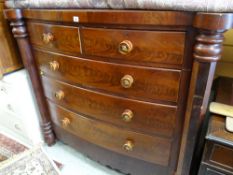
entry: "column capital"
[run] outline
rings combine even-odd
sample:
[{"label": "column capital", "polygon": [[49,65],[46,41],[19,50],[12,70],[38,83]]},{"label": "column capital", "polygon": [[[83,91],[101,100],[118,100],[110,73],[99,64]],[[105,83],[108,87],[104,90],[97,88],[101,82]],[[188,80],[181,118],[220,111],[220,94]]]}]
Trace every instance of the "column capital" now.
[{"label": "column capital", "polygon": [[217,31],[224,31],[233,28],[233,13],[208,13],[198,12],[195,16],[193,23],[193,27],[200,29],[206,30]]}]

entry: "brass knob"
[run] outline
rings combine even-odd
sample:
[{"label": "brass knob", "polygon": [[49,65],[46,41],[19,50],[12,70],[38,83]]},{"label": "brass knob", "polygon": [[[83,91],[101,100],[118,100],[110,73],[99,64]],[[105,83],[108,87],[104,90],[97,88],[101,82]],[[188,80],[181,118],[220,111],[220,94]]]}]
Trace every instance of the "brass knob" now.
[{"label": "brass knob", "polygon": [[121,82],[122,87],[126,88],[130,88],[132,85],[134,81],[133,77],[130,75],[124,75],[126,76],[122,77]]},{"label": "brass knob", "polygon": [[60,91],[55,92],[55,98],[58,100],[62,100],[63,99],[65,95],[63,91],[59,90]]},{"label": "brass knob", "polygon": [[63,127],[68,127],[66,126],[70,125],[70,123],[71,123],[69,118],[64,118],[63,120],[62,118],[62,123]]},{"label": "brass knob", "polygon": [[54,39],[54,37],[52,33],[43,33],[42,38],[44,43],[47,44],[51,43]]},{"label": "brass knob", "polygon": [[59,63],[56,61],[53,61],[49,62],[50,69],[54,71],[58,70],[59,68]]},{"label": "brass knob", "polygon": [[40,75],[43,76],[44,74],[44,73],[41,69],[40,71]]},{"label": "brass knob", "polygon": [[124,121],[126,122],[130,122],[132,119],[134,115],[132,111],[128,109],[126,109],[122,114],[121,116]]},{"label": "brass knob", "polygon": [[120,53],[124,55],[128,54],[133,50],[133,46],[132,42],[128,40],[126,40],[122,41],[119,45],[119,48],[118,49]]},{"label": "brass knob", "polygon": [[126,151],[133,151],[134,146],[134,142],[131,140],[127,140],[123,146],[123,149]]}]

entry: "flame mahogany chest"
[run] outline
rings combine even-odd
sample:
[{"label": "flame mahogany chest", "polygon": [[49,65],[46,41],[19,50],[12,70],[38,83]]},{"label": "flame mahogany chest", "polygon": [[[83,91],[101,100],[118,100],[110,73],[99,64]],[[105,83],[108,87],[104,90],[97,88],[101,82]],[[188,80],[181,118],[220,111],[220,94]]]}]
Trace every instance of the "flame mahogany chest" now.
[{"label": "flame mahogany chest", "polygon": [[76,148],[81,152],[100,163],[127,174],[138,175],[186,175],[192,173],[192,158],[195,151],[195,145],[206,109],[216,64],[221,55],[223,38],[223,33],[232,26],[232,15],[227,13],[204,13],[169,11],[106,10],[24,9],[5,9],[5,15],[11,23],[13,33],[16,39],[25,65],[30,75],[41,114],[41,126],[43,130],[45,141],[50,145],[54,144],[56,139],[60,140]]}]

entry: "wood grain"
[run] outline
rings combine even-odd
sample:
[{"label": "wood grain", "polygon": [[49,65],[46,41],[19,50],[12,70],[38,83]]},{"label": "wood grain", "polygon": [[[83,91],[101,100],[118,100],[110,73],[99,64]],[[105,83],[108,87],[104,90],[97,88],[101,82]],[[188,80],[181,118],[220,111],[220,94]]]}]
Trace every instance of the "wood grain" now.
[{"label": "wood grain", "polygon": [[[118,96],[118,98],[125,98],[129,101],[144,101],[143,104],[160,103],[178,106],[174,136],[171,140],[156,136],[146,135],[147,130],[142,132],[140,127],[137,131],[132,128],[117,127],[109,122],[94,118],[86,118],[78,114],[73,113],[61,107],[50,108],[54,123],[53,127],[58,139],[78,148],[78,138],[85,139],[89,144],[85,152],[97,160],[124,172],[139,175],[143,174],[150,175],[182,175],[195,174],[196,169],[193,165],[196,145],[206,109],[216,63],[221,57],[221,45],[223,38],[222,33],[233,26],[233,16],[229,13],[206,13],[163,11],[115,10],[94,10],[82,9],[78,10],[54,9],[29,9],[6,10],[7,17],[11,20],[14,27],[15,37],[22,37],[17,40],[26,64],[31,65],[30,69],[35,91],[39,100],[41,112],[48,114],[40,84],[32,53],[27,40],[23,20],[29,23],[30,36],[36,39],[30,44],[35,48],[50,51],[49,53],[33,51],[39,67],[44,75],[64,83],[69,83],[78,88],[85,88],[87,92],[94,91],[100,95],[104,93],[105,96]],[[105,55],[100,51],[89,54],[96,48],[90,44],[89,52],[82,53],[77,44],[78,30],[87,29],[102,31],[113,31],[117,37],[109,41],[114,42],[121,37],[126,38],[131,32],[135,32],[130,40],[144,39],[156,44],[159,49],[163,42],[158,43],[147,36],[157,33],[162,37],[161,31],[168,33],[185,33],[185,46],[182,61],[166,59],[167,63],[160,59],[169,57],[156,57],[159,62],[152,62],[156,58],[151,56],[147,48],[153,48],[157,51],[154,45],[142,47],[146,51],[147,57],[137,47],[138,41],[131,53],[137,53],[131,58],[124,59],[113,52],[117,44],[113,43],[107,44],[108,50]],[[129,134],[139,145],[135,154],[123,153],[116,143],[116,141],[122,142]],[[51,32],[55,29],[55,40],[49,44],[40,44],[42,32]],[[125,89],[121,88],[120,81],[123,75],[133,75],[134,82],[131,88]],[[60,119],[66,117],[74,121],[71,129],[62,128]],[[49,132],[44,132],[45,137],[51,130],[49,123],[50,117],[42,115],[42,122]],[[57,61],[60,66],[56,71],[49,69],[49,61]],[[173,47],[180,48],[175,45],[169,49],[163,48],[163,53],[171,53]],[[103,33],[100,40],[102,45],[102,38],[111,38],[113,33],[109,32],[107,37]],[[85,43],[80,32],[80,46]],[[37,30],[33,30],[32,22],[37,25]],[[74,17],[78,17],[80,22],[73,22]],[[81,56],[85,58],[72,57],[66,55]],[[85,124],[80,126],[81,132],[78,127],[80,122]],[[101,150],[102,156],[95,150]],[[192,69],[191,82],[189,73]],[[167,41],[164,35],[161,40]],[[98,41],[97,49],[101,49]],[[189,89],[189,96],[187,101],[187,93]],[[209,171],[209,175],[216,171]],[[162,134],[167,134],[165,129]],[[175,42],[176,36],[171,42]],[[136,33],[141,36],[137,38]],[[58,54],[51,53],[52,50]],[[140,30],[144,35],[140,35]],[[50,141],[55,139],[51,137]],[[179,161],[176,160],[179,155]]]},{"label": "wood grain", "polygon": [[[214,115],[210,118],[208,130],[206,137],[206,141],[201,164],[202,164],[200,169],[198,175],[204,175],[206,170],[210,167],[211,167],[216,170],[216,173],[223,174],[232,175],[233,173],[233,137],[232,133],[226,131],[225,126],[225,117],[221,116]],[[217,101],[222,99],[222,96],[220,99],[221,94],[217,94],[219,95]],[[222,89],[221,87],[217,89],[219,90],[217,91],[221,93],[220,89]],[[227,82],[226,79],[222,79],[222,81],[226,80],[225,84]]]},{"label": "wood grain", "polygon": [[1,41],[0,48],[0,77],[4,74],[9,73],[22,68],[23,66],[19,52],[15,40],[14,40],[11,32],[10,31],[10,27],[6,19],[4,19],[3,14],[4,3],[0,2],[0,43]]},{"label": "wood grain", "polygon": [[[137,64],[143,64],[143,62],[147,62],[151,64],[155,63],[166,64],[170,64],[181,65],[183,61],[184,48],[185,32],[173,32],[151,31],[123,30],[109,29],[82,28],[81,31],[82,38],[83,44],[82,42],[83,50],[85,55],[97,56],[111,58],[122,60],[126,61],[137,62]],[[119,51],[119,44],[126,40],[131,42],[133,46],[133,50],[129,53],[123,56]]]},{"label": "wood grain", "polygon": [[11,21],[11,25],[13,26],[12,32],[16,40],[19,47],[19,49],[24,65],[27,70],[29,74],[30,79],[32,83],[32,87],[34,91],[36,99],[37,104],[41,115],[40,116],[40,123],[44,138],[46,143],[50,146],[54,144],[56,142],[54,133],[53,132],[51,124],[50,115],[44,94],[38,71],[36,65],[35,59],[34,59],[29,41],[27,32],[26,27],[24,21],[22,21],[22,15],[21,10],[17,9],[18,10],[10,10],[9,9],[4,11],[5,17]]},{"label": "wood grain", "polygon": [[76,135],[69,132],[65,132],[67,131],[61,127],[54,125],[54,129],[56,133],[57,138],[66,144],[74,148],[91,159],[95,161],[96,161],[102,165],[122,173],[123,174],[127,174],[140,175],[144,174],[149,175],[153,175],[157,174],[162,175],[168,175],[173,174],[174,170],[169,167],[165,166],[161,166],[141,160],[122,154],[118,153],[94,144],[85,140],[86,139],[82,139]]},{"label": "wood grain", "polygon": [[[125,128],[129,130],[133,130],[167,137],[172,138],[175,129],[176,113],[177,106],[169,106],[157,104],[149,103],[127,99],[100,93],[72,86],[65,83],[60,82],[47,78],[43,76],[42,80],[46,96],[51,100],[62,106],[64,106],[69,109],[75,112],[90,116],[90,117],[94,118]],[[127,109],[131,110],[134,114],[131,122],[126,122],[122,120],[121,114]],[[64,94],[64,98],[60,100],[55,97],[55,93],[63,90]]]},{"label": "wood grain", "polygon": [[[168,166],[169,162],[169,157],[171,146],[171,142],[170,140],[157,137],[153,137],[130,131],[125,130],[93,120],[84,117],[71,112],[55,105],[51,103],[49,103],[51,115],[52,115],[52,119],[55,125],[62,126],[61,120],[68,117],[71,122],[65,129],[68,132],[70,132],[78,136],[83,139],[95,144],[119,153],[132,157],[143,160],[153,163],[165,166]],[[121,148],[127,139],[133,140],[135,144],[133,151],[128,152]]]},{"label": "wood grain", "polygon": [[192,174],[196,174],[199,157],[196,156],[200,154],[200,150],[195,148],[198,147],[200,132],[203,122],[207,108],[212,84],[214,77],[215,70],[216,66],[216,62],[221,58],[223,38],[223,32],[228,29],[232,27],[233,22],[233,18],[232,14],[210,13],[197,13],[193,25],[194,27],[198,28],[198,34],[195,38],[196,42],[193,53],[194,60],[192,72],[192,76],[190,85],[188,102],[185,117],[184,129],[183,132],[180,157],[177,174],[186,175],[188,171],[188,173]]},{"label": "wood grain", "polygon": [[141,26],[145,28],[147,26],[167,26],[171,31],[173,27],[181,26],[180,27],[184,28],[188,26],[192,25],[192,21],[194,17],[194,13],[190,12],[166,11],[151,11],[139,10],[141,11],[133,10],[92,10],[85,9],[75,10],[71,10],[61,9],[63,10],[55,9],[33,9],[27,10],[26,8],[23,12],[24,17],[28,19],[32,19],[49,21],[66,22],[73,22],[73,17],[75,16],[79,17],[79,23],[84,24],[90,24],[94,25],[99,24],[103,24],[107,25],[108,24],[120,26],[127,25],[127,27],[134,26]]},{"label": "wood grain", "polygon": [[222,166],[224,166],[228,168],[231,168],[233,172],[233,149],[229,148],[228,147],[216,144],[213,146],[212,153],[210,156],[210,161],[212,161],[218,163]]},{"label": "wood grain", "polygon": [[[63,26],[61,25],[55,25],[39,23],[33,23],[27,22],[27,27],[31,43],[50,50],[57,51],[69,52],[80,53],[79,32],[78,27]],[[43,42],[43,34],[48,34],[48,33],[52,34],[54,38],[51,42],[47,44]]]},{"label": "wood grain", "polygon": [[[159,100],[171,102],[177,102],[179,88],[179,84],[181,73],[181,71],[177,70],[163,69],[140,67],[125,65],[117,64],[106,62],[94,61],[80,58],[76,57],[70,57],[63,55],[54,54],[50,53],[35,51],[34,54],[38,64],[39,69],[43,71],[45,75],[70,83],[74,85],[81,86],[88,88],[102,91],[136,99],[140,99],[148,101],[152,101]],[[121,80],[124,75],[131,75],[134,80],[132,87],[127,89],[121,86]],[[49,66],[49,62],[56,60],[60,66],[57,71],[51,71]]]}]

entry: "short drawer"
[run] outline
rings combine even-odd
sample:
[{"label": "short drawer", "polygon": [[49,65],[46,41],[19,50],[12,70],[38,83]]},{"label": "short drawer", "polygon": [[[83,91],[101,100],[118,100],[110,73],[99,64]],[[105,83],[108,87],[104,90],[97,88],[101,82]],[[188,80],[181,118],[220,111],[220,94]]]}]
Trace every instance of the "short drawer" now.
[{"label": "short drawer", "polygon": [[0,108],[0,128],[3,127],[7,128],[8,129],[12,132],[25,138],[27,138],[28,137],[27,132],[25,125],[21,118],[18,115],[12,112],[8,111],[5,110]]},{"label": "short drawer", "polygon": [[123,61],[133,62],[136,64],[150,63],[151,64],[157,63],[162,64],[168,64],[181,65],[183,62],[184,52],[185,32],[173,32],[151,31],[125,30],[113,29],[103,29],[87,28],[83,28],[81,31],[83,51],[84,51],[85,55],[104,57],[111,58]]},{"label": "short drawer", "polygon": [[123,127],[137,131],[158,135],[172,138],[174,132],[176,120],[177,107],[144,102],[122,98],[92,91],[84,89],[69,85],[68,84],[53,80],[43,77],[42,80],[45,92],[46,97],[58,104],[64,106],[69,109],[75,112],[80,113],[84,115],[90,116],[99,120],[107,122],[118,126]]},{"label": "short drawer", "polygon": [[38,46],[49,49],[50,50],[59,51],[69,53],[80,53],[79,28],[75,27],[58,25],[35,23],[28,22],[27,25],[29,35],[31,43],[37,46]]},{"label": "short drawer", "polygon": [[202,163],[199,170],[198,175],[231,175],[231,174],[224,172],[222,171],[224,170],[219,169],[221,170],[216,170],[216,168],[214,168],[203,163]]},{"label": "short drawer", "polygon": [[[17,87],[12,84],[7,83],[5,82],[1,82],[0,80],[0,104],[2,108],[6,111],[10,112],[10,113],[12,112],[18,115],[18,117],[21,117],[25,114],[22,112],[27,111],[28,113],[28,106],[23,103],[22,102],[21,100],[19,101],[16,99],[22,99],[22,93],[19,93],[18,90],[23,88],[21,87],[25,87],[23,86],[19,87],[18,85]],[[24,98],[25,96],[25,90],[23,94]],[[26,98],[23,100],[25,101],[28,99]],[[23,81],[21,81],[22,83],[23,85]]]},{"label": "short drawer", "polygon": [[88,88],[121,96],[148,101],[153,101],[160,100],[164,101],[177,102],[180,83],[181,71],[177,70],[156,68],[150,68],[146,67],[117,64],[90,60],[62,55],[50,54],[43,52],[35,51],[34,54],[38,64],[39,68],[44,74],[57,79],[68,82],[74,85],[81,86]]},{"label": "short drawer", "polygon": [[82,116],[71,112],[61,107],[59,107],[49,102],[50,113],[51,113],[53,123],[58,126],[59,126],[81,138],[86,140],[92,143],[115,152],[146,161],[164,166],[168,166],[169,164],[170,153],[171,145],[171,141],[168,139],[150,136],[134,132],[129,131],[110,125],[90,119],[86,118]]},{"label": "short drawer", "polygon": [[211,148],[211,153],[208,158],[210,162],[214,163],[227,168],[232,170],[233,172],[233,148],[231,148],[221,145],[215,143],[214,142],[212,146],[211,144],[212,150]]}]

